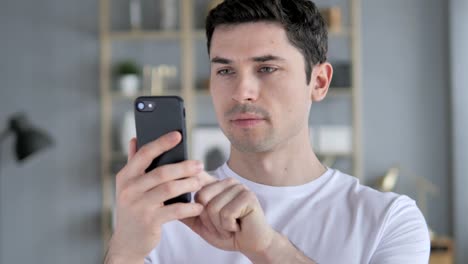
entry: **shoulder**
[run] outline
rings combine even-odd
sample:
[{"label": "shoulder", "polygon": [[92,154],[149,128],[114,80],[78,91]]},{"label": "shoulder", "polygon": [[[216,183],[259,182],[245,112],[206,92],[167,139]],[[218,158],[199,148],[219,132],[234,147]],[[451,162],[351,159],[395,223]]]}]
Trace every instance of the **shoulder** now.
[{"label": "shoulder", "polygon": [[334,185],[342,190],[342,194],[346,202],[346,206],[354,215],[360,219],[360,224],[368,226],[373,234],[374,240],[372,263],[427,263],[430,249],[430,242],[428,230],[426,222],[421,212],[417,206],[414,200],[405,195],[401,195],[390,192],[381,192],[367,186],[361,184],[357,178],[336,171],[333,177]]},{"label": "shoulder", "polygon": [[387,227],[395,223],[403,223],[413,219],[415,224],[420,226],[427,231],[427,229],[424,218],[421,213],[414,200],[405,195],[402,195],[391,192],[381,192],[365,185],[361,184],[358,179],[338,171],[335,171],[330,184],[334,189],[333,194],[338,194],[340,201],[345,203],[345,208],[354,212],[353,215],[360,215],[367,224],[374,224],[379,227],[379,235],[382,235]]},{"label": "shoulder", "polygon": [[379,230],[377,237],[378,244],[372,259],[374,263],[426,263],[429,261],[430,247],[430,239],[428,227],[424,217],[414,201],[406,196],[399,196],[390,206],[386,213],[383,224]]},{"label": "shoulder", "polygon": [[411,203],[412,200],[407,197],[391,192],[381,192],[368,186],[361,184],[359,179],[341,172],[338,170],[333,170],[333,175],[330,180],[329,186],[332,188],[331,193],[338,193],[341,198],[346,200],[349,205],[353,205],[353,207],[359,207],[364,209],[382,212],[388,211],[392,206],[395,203],[399,200],[405,201]]}]

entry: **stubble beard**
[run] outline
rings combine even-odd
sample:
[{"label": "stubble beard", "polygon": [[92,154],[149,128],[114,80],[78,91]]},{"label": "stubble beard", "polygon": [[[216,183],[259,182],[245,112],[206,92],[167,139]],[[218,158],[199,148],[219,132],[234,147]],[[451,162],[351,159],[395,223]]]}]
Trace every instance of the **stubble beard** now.
[{"label": "stubble beard", "polygon": [[268,131],[263,132],[263,135],[259,136],[258,134],[254,134],[254,131],[249,131],[249,129],[244,129],[240,135],[236,135],[231,131],[224,131],[227,137],[231,143],[232,147],[236,149],[237,151],[245,153],[258,153],[270,151],[273,147],[275,145],[274,134],[272,131]]},{"label": "stubble beard", "polygon": [[[223,114],[227,121],[233,116],[237,114],[254,113],[264,118],[262,126],[268,126],[266,127],[242,128],[235,128],[230,126],[233,124],[229,124],[222,130],[231,143],[232,147],[240,152],[247,153],[256,153],[269,151],[274,146],[275,140],[273,129],[269,126],[270,122],[270,115],[267,110],[262,108],[262,107],[251,104],[237,104]],[[241,131],[234,131],[239,130]]]}]

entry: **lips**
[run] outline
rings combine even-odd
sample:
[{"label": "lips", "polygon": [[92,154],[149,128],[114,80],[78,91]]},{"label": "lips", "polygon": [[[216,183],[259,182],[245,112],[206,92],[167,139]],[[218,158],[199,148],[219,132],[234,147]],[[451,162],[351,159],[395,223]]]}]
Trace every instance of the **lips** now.
[{"label": "lips", "polygon": [[265,118],[261,116],[254,114],[249,114],[245,113],[247,114],[241,114],[234,116],[231,120],[231,122],[235,125],[239,127],[246,128],[255,126],[264,121],[265,121]]},{"label": "lips", "polygon": [[239,114],[235,116],[230,120],[232,121],[249,120],[261,120],[265,119],[261,116],[254,114],[249,114],[245,113],[247,114]]}]

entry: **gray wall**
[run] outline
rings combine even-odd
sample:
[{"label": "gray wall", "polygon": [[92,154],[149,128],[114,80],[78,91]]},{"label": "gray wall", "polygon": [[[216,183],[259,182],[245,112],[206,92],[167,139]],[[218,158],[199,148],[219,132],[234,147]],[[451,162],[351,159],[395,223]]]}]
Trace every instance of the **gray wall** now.
[{"label": "gray wall", "polygon": [[2,1],[0,11],[0,130],[4,130],[9,114],[24,110],[35,125],[48,131],[55,138],[55,147],[21,164],[17,164],[13,156],[13,137],[9,137],[0,145],[1,157],[0,174],[1,188],[0,193],[1,227],[0,263],[99,263],[102,252],[100,228],[101,191],[99,169],[99,118],[98,75],[97,0],[75,1],[71,0],[17,1]]},{"label": "gray wall", "polygon": [[466,74],[468,67],[468,30],[466,26],[468,25],[468,1],[464,0],[450,0],[450,33],[451,51],[450,58],[452,90],[452,116],[453,168],[454,223],[454,228],[457,259],[457,263],[468,263],[468,231],[467,227],[468,211],[468,193],[465,188],[468,186],[468,177],[465,176],[468,169],[468,138],[467,134],[468,128],[468,75]]},{"label": "gray wall", "polygon": [[363,98],[363,130],[365,179],[369,185],[379,176],[384,174],[388,168],[399,163],[402,169],[396,191],[407,194],[416,200],[417,196],[415,177],[421,176],[438,186],[440,192],[436,195],[427,195],[428,209],[425,216],[430,227],[439,234],[448,235],[452,233],[451,226],[450,167],[449,91],[447,25],[447,2],[440,0],[397,0],[393,1],[381,0],[362,0]]}]

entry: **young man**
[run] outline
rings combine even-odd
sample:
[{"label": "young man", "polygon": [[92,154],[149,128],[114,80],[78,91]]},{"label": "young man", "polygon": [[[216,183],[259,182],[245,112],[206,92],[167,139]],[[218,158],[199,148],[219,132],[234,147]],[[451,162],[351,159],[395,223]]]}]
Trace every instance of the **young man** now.
[{"label": "young man", "polygon": [[[356,178],[325,167],[319,162],[309,142],[308,117],[312,102],[321,100],[326,96],[332,75],[332,66],[326,61],[327,43],[326,27],[315,5],[307,0],[227,0],[209,13],[206,26],[211,67],[211,93],[220,126],[231,142],[231,153],[228,162],[214,172],[214,176],[207,175],[199,161],[188,161],[160,167],[148,173],[144,173],[151,160],[177,145],[182,137],[176,132],[164,136],[135,152],[135,139],[130,142],[129,163],[117,174],[117,224],[106,259],[107,263],[385,263],[427,263],[429,254],[429,237],[424,218],[411,198],[390,193],[381,193],[359,184]],[[164,206],[162,202],[185,192],[196,192],[195,203]]]}]

